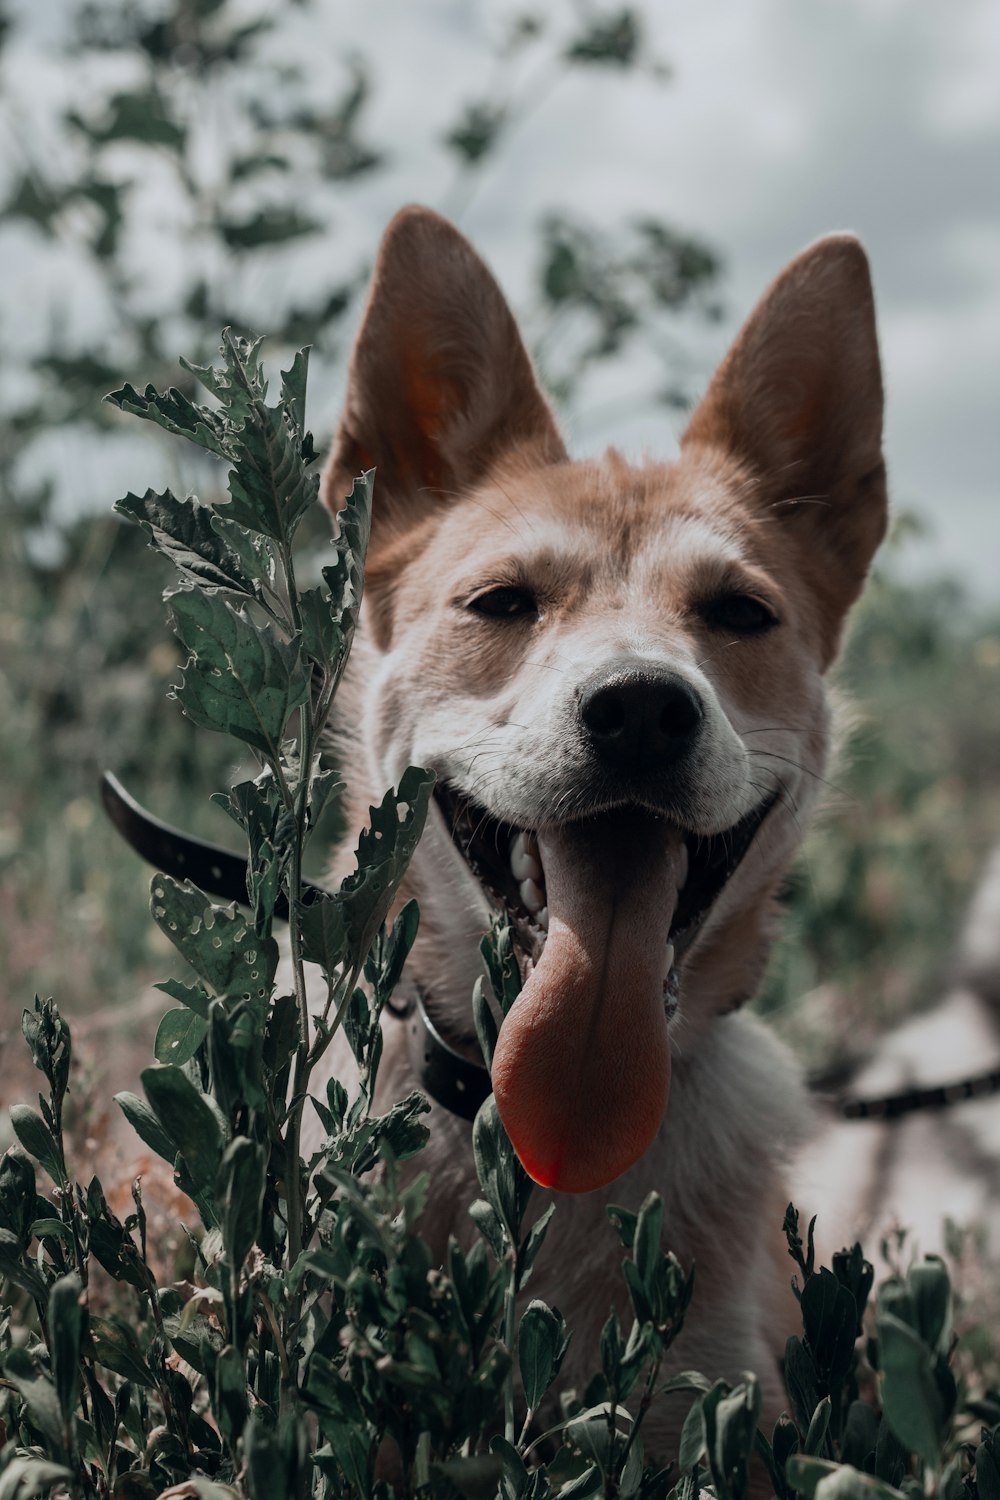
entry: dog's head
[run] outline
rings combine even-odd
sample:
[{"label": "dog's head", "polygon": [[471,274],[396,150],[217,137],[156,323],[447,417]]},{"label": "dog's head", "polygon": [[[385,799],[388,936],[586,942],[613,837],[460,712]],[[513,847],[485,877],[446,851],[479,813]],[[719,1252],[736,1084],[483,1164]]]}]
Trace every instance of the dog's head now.
[{"label": "dog's head", "polygon": [[470,965],[492,907],[508,908],[524,952],[525,989],[502,1027],[492,1075],[500,1112],[525,1166],[540,1182],[579,1192],[611,1181],[646,1149],[664,1117],[670,1068],[669,1022],[679,1002],[688,1032],[753,993],[767,952],[770,900],[818,788],[829,740],[823,679],[886,522],[881,380],[866,256],[851,236],[830,236],[805,251],[774,282],[743,329],[688,425],[677,462],[631,466],[613,451],[597,462],[570,462],[499,288],[464,238],[430,211],[407,209],[388,228],[352,364],[347,404],[326,475],[326,499],[335,510],[357,471],[376,466],[375,512],[366,589],[366,643],[353,670],[373,792],[414,761],[437,771],[436,809],[415,864],[414,881],[438,956],[444,1000],[467,1005]]}]

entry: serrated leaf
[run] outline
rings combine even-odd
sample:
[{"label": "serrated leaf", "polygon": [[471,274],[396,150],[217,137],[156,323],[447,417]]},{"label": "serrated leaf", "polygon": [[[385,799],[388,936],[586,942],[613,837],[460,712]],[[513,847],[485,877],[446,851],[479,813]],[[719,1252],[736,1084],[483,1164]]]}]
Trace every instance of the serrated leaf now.
[{"label": "serrated leaf", "polygon": [[320,667],[326,670],[336,671],[346,651],[347,639],[342,629],[329,592],[319,587],[301,592],[299,599],[299,611],[302,623],[302,643],[307,656]]},{"label": "serrated leaf", "polygon": [[170,979],[156,983],[154,987],[193,1011],[207,1021],[212,997],[202,983],[187,985],[176,979]]},{"label": "serrated leaf", "polygon": [[11,1125],[22,1147],[31,1156],[46,1170],[55,1183],[61,1187],[66,1186],[66,1177],[56,1142],[49,1128],[35,1111],[25,1105],[12,1105],[9,1111]]},{"label": "serrated leaf", "polygon": [[223,1149],[223,1140],[217,1119],[203,1097],[181,1070],[174,1066],[145,1069],[140,1076],[150,1104],[163,1128],[182,1156],[193,1181],[201,1189],[213,1188]]},{"label": "serrated leaf", "polygon": [[380,805],[370,809],[370,827],[360,835],[356,854],[357,870],[345,879],[338,894],[342,904],[346,931],[355,962],[370,951],[379,930],[385,921],[399,885],[422,833],[434,780],[434,774],[411,766],[404,773],[396,790],[387,792]]},{"label": "serrated leaf", "polygon": [[119,389],[111,393],[104,399],[121,410],[152,421],[170,433],[187,438],[198,446],[224,458],[229,457],[225,424],[221,416],[208,408],[197,406],[174,387],[162,394],[149,384],[141,394],[128,382]]},{"label": "serrated leaf", "polygon": [[159,494],[150,489],[141,497],[130,492],[113,506],[117,512],[140,525],[149,536],[151,547],[163,553],[172,561],[184,579],[203,588],[220,590],[255,597],[259,591],[256,576],[245,572],[241,558],[229,545],[224,535],[216,525],[214,509],[192,495],[180,501],[168,490]]},{"label": "serrated leaf", "polygon": [[285,727],[293,710],[309,700],[309,680],[296,645],[281,641],[271,625],[254,622],[222,596],[191,589],[172,594],[170,604],[176,632],[191,655],[185,665],[183,682],[172,691],[187,716],[200,726],[231,735],[255,747],[273,763],[277,761]]},{"label": "serrated leaf", "polygon": [[338,514],[339,531],[335,541],[336,561],[322,568],[322,576],[329,590],[333,609],[338,618],[342,630],[349,642],[356,626],[362,600],[365,562],[370,538],[374,479],[375,470],[369,470],[354,479],[351,494],[346,498]]},{"label": "serrated leaf", "polygon": [[154,1042],[154,1056],[159,1063],[171,1063],[180,1066],[192,1058],[207,1034],[208,1022],[192,1010],[170,1010],[161,1018]]},{"label": "serrated leaf", "polygon": [[291,423],[300,440],[306,435],[305,405],[310,349],[306,347],[297,351],[289,368],[281,373],[281,397]]},{"label": "serrated leaf", "polygon": [[278,950],[273,938],[259,938],[246,918],[235,906],[219,907],[188,881],[178,882],[168,875],[156,874],[151,883],[151,912],[157,924],[186,960],[217,996],[243,996],[258,1006],[267,1000],[278,962]]},{"label": "serrated leaf", "polygon": [[319,491],[319,473],[310,471],[302,456],[300,442],[292,431],[280,406],[270,407],[257,398],[252,404],[241,430],[228,480],[230,499],[224,510],[225,516],[284,545],[289,544],[302,515],[316,501]]}]

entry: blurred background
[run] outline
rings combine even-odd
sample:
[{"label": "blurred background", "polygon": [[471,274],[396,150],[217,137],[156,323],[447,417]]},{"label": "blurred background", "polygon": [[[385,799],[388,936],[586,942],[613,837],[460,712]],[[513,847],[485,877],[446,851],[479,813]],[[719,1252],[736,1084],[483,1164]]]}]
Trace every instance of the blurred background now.
[{"label": "blurred background", "polygon": [[830,229],[857,230],[872,257],[888,396],[887,449],[896,520],[836,677],[854,707],[852,735],[826,789],[824,813],[789,883],[790,922],[762,999],[813,1069],[824,1072],[942,993],[963,908],[1000,825],[1000,421],[1000,202],[998,194],[1000,11],[987,0],[948,7],[926,0],[708,0],[697,6],[552,0],[534,7],[481,0],[288,0],[7,0],[0,12],[0,490],[3,508],[0,616],[0,1031],[11,1029],[34,990],[53,995],[71,1018],[126,1005],[173,966],[147,914],[147,873],[104,823],[94,791],[105,766],[159,814],[224,842],[228,825],[207,799],[230,775],[225,743],[191,728],[165,696],[178,662],[160,599],[166,571],[109,509],[129,489],[193,487],[209,499],[225,482],[167,438],[100,403],[120,383],[194,386],[176,359],[210,362],[224,324],[265,334],[274,370],[298,344],[311,343],[310,422],[320,446],[332,432],[363,286],[382,227],[400,204],[419,199],[454,218],[492,264],[511,300],[576,452],[672,453],[689,407],[766,282],[806,243]]}]

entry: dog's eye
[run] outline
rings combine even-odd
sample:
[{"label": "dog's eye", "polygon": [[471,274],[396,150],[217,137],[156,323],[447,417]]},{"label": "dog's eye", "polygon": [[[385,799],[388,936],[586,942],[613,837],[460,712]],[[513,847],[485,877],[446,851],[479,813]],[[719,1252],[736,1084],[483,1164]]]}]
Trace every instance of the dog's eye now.
[{"label": "dog's eye", "polygon": [[779,621],[769,606],[756,597],[733,592],[718,596],[702,605],[700,611],[703,618],[710,628],[730,631],[738,635],[752,635],[764,633],[777,625]]},{"label": "dog's eye", "polygon": [[537,600],[529,590],[524,588],[503,586],[490,589],[470,600],[467,607],[473,612],[493,618],[536,617],[538,612]]}]

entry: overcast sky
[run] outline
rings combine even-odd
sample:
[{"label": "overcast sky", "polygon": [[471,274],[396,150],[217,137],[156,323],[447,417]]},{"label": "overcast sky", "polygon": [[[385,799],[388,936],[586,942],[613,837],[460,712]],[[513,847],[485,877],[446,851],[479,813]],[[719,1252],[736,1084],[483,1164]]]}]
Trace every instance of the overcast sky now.
[{"label": "overcast sky", "polygon": [[[316,91],[339,89],[342,60],[353,50],[372,59],[376,90],[364,134],[389,148],[390,167],[345,191],[336,224],[338,263],[372,252],[383,224],[399,204],[416,198],[452,213],[493,265],[516,306],[525,296],[539,243],[531,229],[541,211],[561,207],[610,225],[630,213],[651,213],[712,242],[723,254],[725,320],[691,344],[693,385],[703,386],[740,322],[770,279],[800,248],[828,230],[858,231],[870,253],[876,290],[887,393],[887,450],[894,500],[928,520],[930,536],[904,554],[908,568],[959,572],[984,600],[1000,598],[1000,7],[994,0],[703,0],[648,0],[653,51],[670,66],[671,79],[583,68],[525,83],[516,126],[470,199],[455,193],[455,167],[439,143],[459,104],[491,92],[490,49],[520,8],[485,0],[319,0],[309,11],[286,6],[273,46],[315,60]],[[575,452],[588,454],[614,441],[632,454],[672,452],[679,420],[627,398],[650,375],[639,358],[632,369],[615,372],[622,391],[582,407],[569,435]],[[29,21],[15,70],[39,95],[55,87],[50,45],[66,0],[34,0],[19,7]],[[22,292],[5,317],[8,328],[43,314],[41,285],[22,262]],[[572,0],[554,0],[538,9],[546,18],[573,16]],[[80,477],[103,460],[80,448],[72,457]],[[137,442],[134,486],[152,482]],[[327,251],[313,245],[310,254],[322,277]],[[37,258],[38,247],[15,237],[7,243]]]}]

